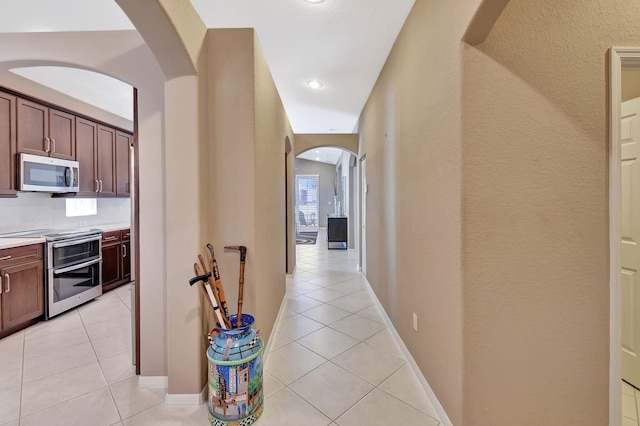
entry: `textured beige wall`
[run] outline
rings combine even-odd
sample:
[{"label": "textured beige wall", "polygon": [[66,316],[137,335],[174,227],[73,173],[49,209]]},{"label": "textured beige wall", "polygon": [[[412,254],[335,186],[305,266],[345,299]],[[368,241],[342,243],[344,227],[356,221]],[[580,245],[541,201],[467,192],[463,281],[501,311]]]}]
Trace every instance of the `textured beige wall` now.
[{"label": "textured beige wall", "polygon": [[[461,240],[461,112],[461,39],[479,1],[454,2],[431,0],[417,0],[362,113],[360,124],[360,154],[367,157],[367,277],[407,347],[454,424],[462,425],[463,358]],[[412,312],[418,315],[418,333],[412,330]]]},{"label": "textured beige wall", "polygon": [[606,51],[610,46],[640,45],[640,3],[631,0],[581,1],[564,2],[511,0],[484,43],[464,51],[463,109],[464,125],[463,173],[464,225],[464,324],[465,346],[464,425],[560,424],[608,425],[609,321],[608,204],[607,79]]},{"label": "textured beige wall", "polygon": [[358,134],[296,134],[295,154],[296,156],[310,149],[324,146],[342,148],[347,150],[357,155],[359,145]]},{"label": "textured beige wall", "polygon": [[[249,284],[254,286],[255,300],[255,314],[259,328],[267,340],[270,335],[285,293],[286,251],[285,173],[285,138],[293,139],[293,133],[258,40],[254,33],[255,115],[255,142],[256,168],[255,173],[256,209],[253,213],[256,226],[256,244],[253,255],[256,263],[256,274]],[[295,234],[289,233],[291,240],[295,240]]]},{"label": "textured beige wall", "polygon": [[138,30],[154,54],[167,79],[189,75],[194,75],[198,72],[199,58],[206,27],[195,11],[190,2],[171,0],[115,0]]},{"label": "textured beige wall", "polygon": [[285,276],[285,138],[293,136],[275,87],[252,29],[238,29],[220,30],[216,29],[208,31],[209,69],[209,169],[209,203],[210,211],[209,224],[231,312],[236,313],[239,260],[239,252],[223,250],[224,245],[246,245],[247,251],[243,312],[256,316],[256,328],[261,330],[265,339],[269,337],[284,294]]}]

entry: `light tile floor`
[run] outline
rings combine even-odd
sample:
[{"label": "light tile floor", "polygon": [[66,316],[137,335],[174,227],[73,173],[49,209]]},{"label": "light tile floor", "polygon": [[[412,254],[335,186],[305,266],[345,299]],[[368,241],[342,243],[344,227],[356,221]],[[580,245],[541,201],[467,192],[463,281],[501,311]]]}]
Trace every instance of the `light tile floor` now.
[{"label": "light tile floor", "polygon": [[[265,409],[256,426],[297,426],[416,425],[439,425],[438,415],[388,328],[362,274],[356,270],[357,253],[351,250],[327,250],[325,231],[320,229],[317,244],[297,246],[297,269],[293,279],[287,279],[287,292],[280,320],[273,332],[264,372]],[[129,287],[125,286],[108,293],[88,304],[0,341],[0,425],[208,425],[206,405],[190,408],[166,407],[164,389],[139,388],[131,361]]]},{"label": "light tile floor", "polygon": [[622,426],[640,426],[640,391],[622,380]]}]

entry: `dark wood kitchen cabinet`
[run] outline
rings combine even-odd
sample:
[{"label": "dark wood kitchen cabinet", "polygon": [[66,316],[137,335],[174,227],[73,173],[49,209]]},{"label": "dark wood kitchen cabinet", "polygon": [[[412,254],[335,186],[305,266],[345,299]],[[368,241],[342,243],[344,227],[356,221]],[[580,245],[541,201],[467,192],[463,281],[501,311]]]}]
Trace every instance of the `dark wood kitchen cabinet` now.
[{"label": "dark wood kitchen cabinet", "polygon": [[38,244],[24,246],[0,250],[0,286],[1,290],[0,297],[0,338],[33,324],[44,314],[44,292],[43,245]]},{"label": "dark wood kitchen cabinet", "polygon": [[16,119],[15,109],[16,97],[0,91],[0,197],[14,197],[17,195],[16,179]]},{"label": "dark wood kitchen cabinet", "polygon": [[96,172],[97,166],[97,143],[98,125],[91,121],[80,118],[76,118],[76,159],[79,163],[79,190],[76,196],[97,196],[99,189],[99,185]]},{"label": "dark wood kitchen cabinet", "polygon": [[116,174],[115,170],[116,156],[116,130],[102,125],[98,125],[97,142],[97,177],[99,184],[99,196],[116,197]]},{"label": "dark wood kitchen cabinet", "polygon": [[[116,167],[116,144],[119,140],[121,132],[106,126],[100,125],[89,120],[78,117],[76,121],[76,156],[79,163],[79,173],[80,179],[78,196],[104,197],[129,196],[128,194],[121,194],[118,190]],[[127,181],[124,186],[128,188],[128,175],[120,178]],[[131,138],[128,134],[121,133],[125,136]]]},{"label": "dark wood kitchen cabinet", "polygon": [[130,197],[130,149],[132,142],[132,136],[128,134],[118,131],[116,134],[116,193],[117,197]]},{"label": "dark wood kitchen cabinet", "polygon": [[102,268],[102,280],[103,292],[109,291],[117,287],[130,281],[130,229],[104,232],[102,239],[102,257],[103,261]]},{"label": "dark wood kitchen cabinet", "polygon": [[121,231],[122,241],[121,266],[123,284],[131,280],[131,267],[130,244],[130,230],[126,229]]},{"label": "dark wood kitchen cabinet", "polygon": [[72,160],[76,160],[75,147],[75,115],[55,109],[21,98],[17,98],[17,152],[47,156],[56,158]]}]

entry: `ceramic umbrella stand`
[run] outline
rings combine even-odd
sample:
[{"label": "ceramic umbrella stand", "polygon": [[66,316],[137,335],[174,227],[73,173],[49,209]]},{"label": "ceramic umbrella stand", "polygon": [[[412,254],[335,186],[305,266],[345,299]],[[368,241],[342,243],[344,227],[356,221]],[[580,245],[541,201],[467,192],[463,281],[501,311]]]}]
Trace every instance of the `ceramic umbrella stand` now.
[{"label": "ceramic umbrella stand", "polygon": [[[225,329],[214,329],[218,332],[214,339],[210,333],[211,344],[207,350],[208,364],[209,395],[208,402],[210,426],[247,426],[256,422],[262,413],[264,400],[263,391],[263,370],[262,355],[264,348],[264,344],[260,336],[252,328],[254,321],[253,315],[241,314],[242,324],[239,328]],[[236,324],[237,315],[230,315],[229,319],[232,326]]]}]

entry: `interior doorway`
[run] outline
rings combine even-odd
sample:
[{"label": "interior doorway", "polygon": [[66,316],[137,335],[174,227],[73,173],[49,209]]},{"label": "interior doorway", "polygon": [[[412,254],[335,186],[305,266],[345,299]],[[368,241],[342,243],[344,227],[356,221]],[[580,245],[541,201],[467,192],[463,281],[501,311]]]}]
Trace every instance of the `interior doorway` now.
[{"label": "interior doorway", "polygon": [[319,175],[297,175],[295,188],[296,192],[296,201],[295,205],[296,213],[296,228],[298,232],[311,231],[315,231],[318,229],[319,207]]},{"label": "interior doorway", "polygon": [[367,192],[368,190],[366,176],[366,156],[363,156],[360,161],[361,179],[361,223],[360,221],[361,228],[360,232],[361,236],[361,244],[360,257],[361,255],[360,263],[362,272],[366,275],[366,215],[367,211],[366,207],[367,199]]},{"label": "interior doorway", "polygon": [[[624,274],[622,256],[623,220],[631,220],[627,214],[623,214],[623,210],[629,210],[627,205],[622,205],[630,200],[623,198],[623,188],[627,191],[630,181],[623,184],[623,142],[629,139],[629,134],[623,133],[622,94],[622,71],[640,70],[640,48],[611,48],[609,54],[609,213],[610,221],[609,225],[610,257],[610,363],[609,386],[609,425],[619,425],[622,421],[622,392],[621,388],[623,343],[623,312],[628,316],[630,311],[628,307],[622,308],[623,298],[622,283]],[[625,276],[626,298],[631,290],[636,291],[630,287],[634,280],[628,280]],[[632,179],[628,169],[624,171],[625,180]],[[625,345],[629,346],[627,337]],[[627,323],[630,318],[624,318]],[[631,162],[624,165],[630,166]]]}]

